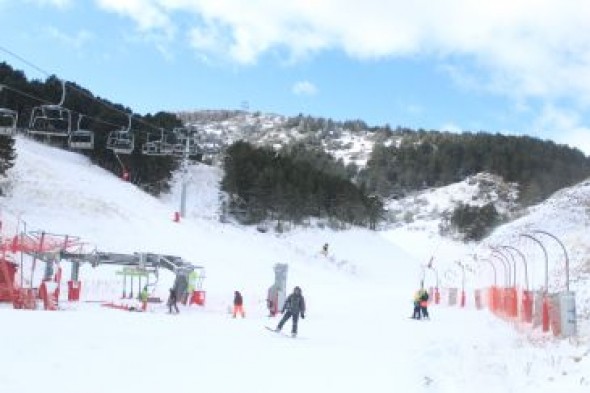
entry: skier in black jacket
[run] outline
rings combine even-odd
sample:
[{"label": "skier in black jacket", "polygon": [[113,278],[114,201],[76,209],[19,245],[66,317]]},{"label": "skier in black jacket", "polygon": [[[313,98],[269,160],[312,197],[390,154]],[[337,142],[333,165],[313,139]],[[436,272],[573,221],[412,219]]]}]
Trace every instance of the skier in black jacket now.
[{"label": "skier in black jacket", "polygon": [[288,296],[283,306],[281,313],[284,314],[275,331],[280,331],[285,323],[292,317],[292,335],[294,338],[297,334],[297,331],[299,316],[303,319],[305,318],[305,301],[301,291],[300,287],[296,286],[294,289],[293,293]]}]

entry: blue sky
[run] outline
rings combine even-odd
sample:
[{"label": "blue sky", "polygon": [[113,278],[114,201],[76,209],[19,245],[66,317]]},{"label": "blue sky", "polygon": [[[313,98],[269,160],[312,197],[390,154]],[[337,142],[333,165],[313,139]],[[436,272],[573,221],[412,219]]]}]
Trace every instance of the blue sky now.
[{"label": "blue sky", "polygon": [[[590,155],[590,23],[590,1],[533,0],[481,2],[464,0],[416,1],[382,0],[247,0],[0,0],[0,47],[12,51],[43,70],[86,87],[98,95],[131,108],[137,113],[201,109],[238,109],[247,101],[249,109],[286,115],[307,114],[340,120],[361,119],[370,124],[456,131],[485,131],[512,134],[526,134],[573,145]],[[31,78],[46,78],[43,74],[0,49],[0,59],[23,71]]]}]

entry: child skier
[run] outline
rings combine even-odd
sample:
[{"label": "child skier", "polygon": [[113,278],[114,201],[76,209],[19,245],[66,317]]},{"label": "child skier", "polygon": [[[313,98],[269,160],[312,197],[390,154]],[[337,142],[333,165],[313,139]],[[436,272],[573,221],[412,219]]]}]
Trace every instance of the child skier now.
[{"label": "child skier", "polygon": [[234,303],[233,312],[233,318],[236,318],[237,314],[240,313],[243,319],[245,317],[245,313],[243,309],[243,299],[241,294],[239,291],[235,291],[234,294],[234,300],[233,305]]},{"label": "child skier", "polygon": [[146,311],[147,309],[147,304],[149,295],[148,291],[147,286],[144,286],[144,287],[140,294],[140,298],[142,305],[142,311]]}]

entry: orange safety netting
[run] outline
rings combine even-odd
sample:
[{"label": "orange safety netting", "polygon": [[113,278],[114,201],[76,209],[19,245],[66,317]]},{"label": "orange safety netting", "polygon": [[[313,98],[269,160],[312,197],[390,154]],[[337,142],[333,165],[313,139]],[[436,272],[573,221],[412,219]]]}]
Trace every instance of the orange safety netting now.
[{"label": "orange safety netting", "polygon": [[81,243],[76,238],[69,239],[51,235],[44,235],[40,238],[37,238],[21,236],[15,236],[12,238],[3,240],[0,244],[0,253],[14,253],[19,252],[32,253],[36,252],[40,253],[57,252],[64,250],[81,247]]}]

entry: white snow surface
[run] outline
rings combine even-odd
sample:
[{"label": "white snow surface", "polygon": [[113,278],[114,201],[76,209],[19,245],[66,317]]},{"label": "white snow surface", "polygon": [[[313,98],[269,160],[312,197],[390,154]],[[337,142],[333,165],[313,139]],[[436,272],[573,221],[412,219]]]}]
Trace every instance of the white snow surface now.
[{"label": "white snow surface", "polygon": [[[439,260],[471,252],[475,248],[440,239],[433,234],[402,229],[380,232],[357,229],[340,232],[316,229],[299,229],[286,234],[259,233],[254,229],[218,222],[216,202],[221,171],[200,165],[188,169],[188,216],[177,224],[172,219],[180,201],[180,174],[170,194],[157,200],[95,166],[79,155],[17,137],[17,164],[9,172],[10,191],[0,201],[4,233],[17,227],[81,237],[89,250],[126,253],[147,252],[177,255],[206,268],[206,306],[181,306],[180,315],[168,315],[163,305],[151,304],[145,314],[105,308],[94,302],[69,303],[62,300],[59,311],[21,311],[0,303],[1,350],[0,391],[10,393],[57,392],[63,393],[196,392],[219,393],[362,392],[590,392],[590,353],[587,330],[573,340],[560,340],[499,319],[487,311],[431,306],[431,321],[410,320],[413,296],[426,258],[436,253]],[[265,305],[266,290],[274,281],[273,265],[288,263],[288,287],[301,286],[307,303],[306,319],[300,321],[299,338],[293,339],[264,330],[264,325],[274,327],[279,320],[267,317]],[[110,267],[82,265],[82,299],[120,302],[121,280]],[[236,289],[244,294],[246,318],[233,319],[227,312]],[[163,273],[153,295],[165,298],[173,276]],[[331,246],[328,258],[318,252],[326,241]],[[69,263],[63,260],[64,282],[69,279]],[[529,220],[548,219],[531,213]],[[427,275],[427,286],[432,284],[432,275]],[[492,236],[507,236],[500,230]]]}]

